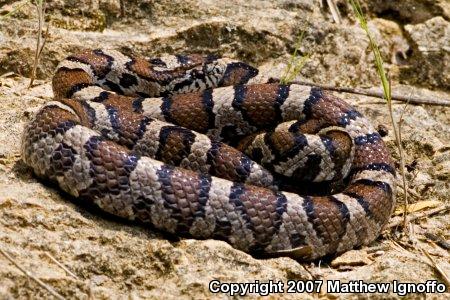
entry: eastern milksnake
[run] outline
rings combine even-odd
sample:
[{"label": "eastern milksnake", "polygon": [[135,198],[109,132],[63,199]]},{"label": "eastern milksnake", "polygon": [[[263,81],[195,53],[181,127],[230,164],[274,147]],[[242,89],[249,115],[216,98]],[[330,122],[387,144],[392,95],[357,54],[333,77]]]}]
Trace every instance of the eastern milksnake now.
[{"label": "eastern milksnake", "polygon": [[[201,55],[180,55],[157,58],[129,57],[113,50],[88,50],[68,57],[58,65],[53,81],[55,100],[45,105],[25,128],[22,141],[22,158],[38,175],[56,182],[62,189],[72,195],[97,204],[101,209],[124,218],[140,220],[171,233],[201,238],[214,238],[228,241],[233,246],[247,252],[293,255],[308,259],[314,259],[330,254],[339,253],[373,241],[387,222],[394,205],[395,171],[392,159],[380,136],[366,119],[349,104],[327,92],[315,87],[269,83],[261,84],[245,84],[257,74],[257,70],[241,62]],[[321,195],[321,188],[337,182],[348,184],[341,192],[330,195]],[[316,187],[317,196],[302,195],[297,191],[306,186]]]}]

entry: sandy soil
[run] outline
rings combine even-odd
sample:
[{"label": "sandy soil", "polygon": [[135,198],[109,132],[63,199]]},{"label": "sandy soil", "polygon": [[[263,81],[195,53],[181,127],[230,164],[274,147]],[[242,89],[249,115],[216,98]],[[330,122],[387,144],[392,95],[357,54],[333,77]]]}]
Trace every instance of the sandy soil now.
[{"label": "sandy soil", "polygon": [[[311,55],[298,79],[341,86],[378,88],[379,84],[367,39],[353,18],[351,10],[343,1],[337,1],[342,15],[342,24],[335,24],[325,1],[304,0],[296,1],[182,1],[178,0],[142,1],[125,1],[125,17],[120,16],[119,1],[52,1],[47,8],[47,22],[51,24],[50,32],[38,71],[38,79],[32,89],[28,87],[36,34],[36,15],[34,7],[22,1],[0,0],[0,248],[7,252],[20,265],[66,298],[85,299],[143,299],[226,298],[223,294],[210,294],[207,284],[214,279],[229,282],[279,281],[315,279],[320,280],[363,280],[369,282],[422,282],[443,279],[419,249],[425,249],[446,273],[450,275],[450,254],[443,244],[429,239],[431,233],[447,244],[450,240],[450,218],[447,211],[413,222],[410,227],[414,243],[410,242],[402,229],[388,229],[371,246],[349,252],[337,258],[311,263],[302,263],[289,258],[258,259],[239,251],[220,241],[181,239],[109,216],[92,207],[85,207],[50,184],[37,179],[20,159],[20,138],[23,127],[40,106],[52,98],[50,81],[54,67],[67,54],[83,47],[103,47],[152,56],[164,53],[215,53],[245,60],[260,68],[262,74],[255,80],[263,82],[269,77],[281,77],[300,30],[306,31],[300,50]],[[404,0],[400,1],[361,1],[371,20],[369,24],[380,44],[380,48],[390,74],[395,92],[437,99],[450,99],[450,6],[447,1]],[[407,179],[411,189],[411,202],[428,204],[424,211],[436,206],[449,205],[450,151],[450,107],[409,105],[403,115],[402,135],[408,169]],[[0,254],[0,299],[48,299],[50,294],[26,276]],[[371,97],[340,94],[376,124],[382,124],[390,128],[388,110],[383,100]],[[326,294],[324,287],[320,294],[294,294],[272,295],[272,298],[387,298],[380,294]],[[385,139],[397,162],[398,157],[391,129]],[[404,110],[404,103],[394,102],[394,112],[398,118]],[[74,274],[70,275],[50,259],[49,254]],[[425,298],[442,299],[449,295],[427,294]],[[401,208],[403,193],[399,188],[397,208]],[[409,294],[407,298],[424,298],[425,295]],[[391,292],[388,297],[395,298],[396,294]]]}]

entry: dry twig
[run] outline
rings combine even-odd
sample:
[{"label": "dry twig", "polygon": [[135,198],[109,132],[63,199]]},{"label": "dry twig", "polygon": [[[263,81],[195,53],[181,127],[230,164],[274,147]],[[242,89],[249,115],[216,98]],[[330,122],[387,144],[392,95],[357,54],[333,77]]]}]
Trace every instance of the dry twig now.
[{"label": "dry twig", "polygon": [[[298,84],[319,87],[323,89],[328,90],[344,93],[358,94],[373,97],[380,98],[384,99],[384,94],[380,91],[370,91],[357,88],[343,87],[339,87],[310,82],[308,81],[291,81],[290,83],[294,84]],[[392,100],[407,102],[411,104],[421,104],[432,105],[443,106],[450,107],[450,99],[430,99],[422,97],[412,96],[406,96],[394,93],[392,96]],[[270,78],[268,82],[280,82],[280,79],[276,78]]]},{"label": "dry twig", "polygon": [[61,263],[54,258],[50,253],[46,252],[44,252],[47,257],[53,262],[56,264],[68,274],[74,278],[78,280],[80,279],[66,267]]},{"label": "dry twig", "polygon": [[327,4],[330,9],[330,11],[332,15],[333,19],[337,25],[342,23],[341,18],[341,16],[338,8],[336,4],[335,0],[327,0]]},{"label": "dry twig", "polygon": [[392,239],[389,239],[390,242],[393,247],[402,252],[409,253],[411,252],[406,249],[406,248],[396,241]]},{"label": "dry twig", "polygon": [[447,250],[450,250],[450,243],[445,240],[442,238],[434,234],[429,232],[425,232],[424,234],[426,238],[430,241],[434,243],[440,247]]},{"label": "dry twig", "polygon": [[44,36],[43,33],[43,29],[45,22],[44,15],[45,17],[45,0],[35,0],[35,5],[37,10],[38,16],[38,30],[37,41],[33,66],[32,72],[30,78],[29,88],[32,87],[34,81],[36,76],[37,69],[41,55],[48,37],[49,29],[48,25]]},{"label": "dry twig", "polygon": [[385,244],[381,244],[383,245],[372,246],[374,247],[365,248],[366,252],[369,254],[374,253],[378,251],[386,251],[390,249],[390,246]]},{"label": "dry twig", "polygon": [[8,72],[6,73],[5,73],[1,75],[0,74],[0,78],[5,78],[15,75],[15,73],[13,72]]},{"label": "dry twig", "polygon": [[[414,220],[419,219],[437,214],[445,211],[450,210],[450,205],[444,205],[439,207],[426,211],[414,214],[410,214],[408,217],[408,222],[410,222]],[[396,227],[403,223],[404,221],[402,217],[398,218],[393,218],[390,223],[386,226],[386,229],[390,229],[394,227]]]},{"label": "dry twig", "polygon": [[15,261],[7,252],[0,248],[0,253],[29,278],[33,280],[39,285],[43,288],[47,290],[51,295],[58,299],[63,300],[64,300],[64,297],[55,291],[53,288],[46,284],[41,280],[33,275],[28,271],[26,270]]}]

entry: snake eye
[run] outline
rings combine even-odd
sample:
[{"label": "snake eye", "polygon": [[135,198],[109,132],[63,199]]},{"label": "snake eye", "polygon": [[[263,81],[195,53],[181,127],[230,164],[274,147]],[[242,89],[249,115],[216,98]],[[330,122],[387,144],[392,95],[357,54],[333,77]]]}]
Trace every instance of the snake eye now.
[{"label": "snake eye", "polygon": [[167,67],[166,63],[160,58],[152,58],[147,61],[154,66],[163,67]]}]

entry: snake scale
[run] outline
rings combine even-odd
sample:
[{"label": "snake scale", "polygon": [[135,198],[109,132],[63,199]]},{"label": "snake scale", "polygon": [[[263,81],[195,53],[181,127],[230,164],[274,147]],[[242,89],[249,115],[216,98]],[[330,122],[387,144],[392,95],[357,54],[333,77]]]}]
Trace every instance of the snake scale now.
[{"label": "snake scale", "polygon": [[[319,88],[294,84],[286,85],[276,83],[248,84],[249,80],[257,74],[258,70],[244,63],[230,59],[199,55],[170,55],[158,58],[130,57],[113,50],[83,50],[68,57],[59,64],[53,79],[54,100],[44,105],[24,129],[21,149],[24,162],[33,169],[35,174],[55,182],[65,191],[74,196],[97,205],[104,211],[127,219],[140,221],[174,234],[202,239],[211,238],[225,240],[235,248],[252,253],[291,255],[310,260],[342,252],[371,242],[377,237],[389,218],[394,205],[395,169],[390,155],[380,136],[360,113],[341,99]],[[334,183],[340,183],[345,187],[323,194]],[[314,193],[301,193],[301,187],[318,187]]]}]

